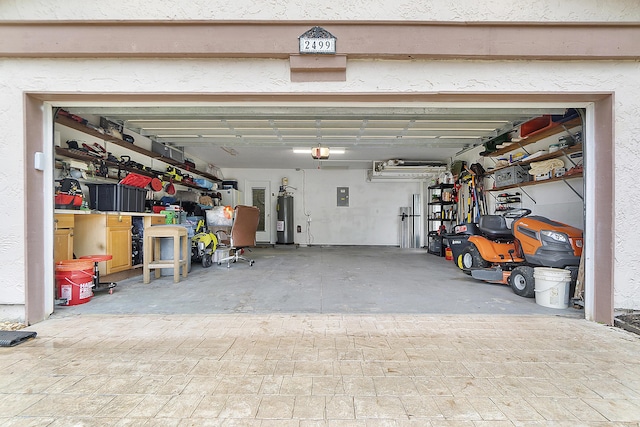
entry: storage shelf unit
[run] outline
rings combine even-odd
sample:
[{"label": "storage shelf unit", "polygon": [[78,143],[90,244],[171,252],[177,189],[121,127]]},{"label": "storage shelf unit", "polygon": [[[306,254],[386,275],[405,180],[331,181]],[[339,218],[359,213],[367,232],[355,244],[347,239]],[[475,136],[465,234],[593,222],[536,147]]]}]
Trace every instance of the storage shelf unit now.
[{"label": "storage shelf unit", "polygon": [[[522,140],[494,152],[490,153],[490,157],[498,157],[544,139],[564,132],[569,133],[568,129],[573,128],[582,124],[582,120],[578,117],[562,123],[552,123],[548,126],[532,133]],[[519,188],[535,203],[537,202],[522,188],[525,187],[563,181],[579,198],[583,199],[582,195],[567,182],[571,180],[584,177],[582,172],[577,172],[569,175],[565,175],[537,181],[529,181],[502,186],[495,188],[487,188],[486,191],[491,192],[501,192],[510,189]],[[506,166],[497,168],[487,172],[487,176],[491,177],[497,172],[503,169],[517,165],[526,165],[533,162],[537,162],[561,157],[565,157],[576,166],[569,156],[574,153],[580,152],[584,149],[581,143],[576,145],[553,152],[531,158],[526,158],[520,161],[512,163]]]},{"label": "storage shelf unit", "polygon": [[526,158],[521,161],[510,163],[509,165],[495,168],[487,172],[487,176],[505,168],[516,165],[522,165],[551,159],[569,155],[570,154],[582,151],[582,144],[578,144],[569,148],[559,150],[555,152],[546,154],[529,159],[530,158]]},{"label": "storage shelf unit", "polygon": [[580,173],[576,173],[568,176],[564,176],[555,178],[552,178],[540,181],[531,181],[525,182],[504,186],[497,188],[492,188],[485,190],[490,192],[502,191],[507,189],[518,188],[549,183],[554,182],[562,181],[566,181],[575,178],[582,178],[584,174]]},{"label": "storage shelf unit", "polygon": [[428,187],[427,220],[428,227],[427,238],[427,249],[429,253],[440,256],[444,256],[444,244],[440,231],[443,225],[449,231],[457,221],[457,205],[453,199],[452,191],[454,188],[454,184],[439,184]]},{"label": "storage shelf unit", "polygon": [[557,134],[562,132],[569,128],[580,126],[582,123],[580,118],[575,118],[566,122],[560,123],[552,123],[548,126],[532,133],[526,137],[519,141],[495,151],[489,154],[490,157],[498,157],[515,150],[530,145],[543,139]]},{"label": "storage shelf unit", "polygon": [[[209,173],[190,168],[183,164],[173,159],[163,156],[158,153],[145,149],[123,140],[107,134],[103,134],[83,124],[63,116],[60,116],[55,118],[55,122],[62,125],[79,131],[96,138],[116,145],[143,155],[147,157],[161,161],[172,166],[187,170],[189,173],[209,179],[215,182],[222,182],[222,180]],[[73,150],[56,147],[56,153],[62,155],[84,161],[99,161],[99,158]],[[142,170],[135,168],[127,168],[123,167],[123,170],[138,173],[149,176],[157,176],[147,171]],[[173,183],[195,188],[202,188],[200,186],[179,182]],[[118,166],[118,163],[107,162],[107,165],[114,166]]]}]

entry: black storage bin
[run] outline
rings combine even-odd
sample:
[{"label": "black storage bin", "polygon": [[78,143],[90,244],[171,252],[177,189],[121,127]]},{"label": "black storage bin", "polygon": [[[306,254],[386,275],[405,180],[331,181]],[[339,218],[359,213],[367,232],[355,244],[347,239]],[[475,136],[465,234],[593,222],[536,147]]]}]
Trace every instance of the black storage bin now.
[{"label": "black storage bin", "polygon": [[130,212],[145,212],[145,202],[146,190],[141,188],[128,186],[124,185],[119,185],[120,190],[121,204],[121,211]]},{"label": "black storage bin", "polygon": [[432,254],[440,256],[444,256],[443,240],[443,236],[438,234],[434,231],[429,232],[429,239],[428,252]]},{"label": "black storage bin", "polygon": [[222,183],[222,189],[233,189],[238,190],[238,181],[236,180],[223,180]]},{"label": "black storage bin", "polygon": [[118,184],[87,184],[89,188],[90,202],[90,208],[94,210],[103,211],[140,212],[144,212],[145,208],[145,198],[146,190],[140,188]]}]

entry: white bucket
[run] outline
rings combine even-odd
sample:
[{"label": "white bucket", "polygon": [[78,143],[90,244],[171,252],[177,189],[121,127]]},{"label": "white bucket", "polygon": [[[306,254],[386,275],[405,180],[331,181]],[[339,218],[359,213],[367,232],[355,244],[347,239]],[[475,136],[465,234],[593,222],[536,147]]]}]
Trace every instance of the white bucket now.
[{"label": "white bucket", "polygon": [[571,273],[569,270],[543,267],[534,267],[535,290],[535,300],[537,304],[545,307],[563,309],[568,307],[571,277]]}]

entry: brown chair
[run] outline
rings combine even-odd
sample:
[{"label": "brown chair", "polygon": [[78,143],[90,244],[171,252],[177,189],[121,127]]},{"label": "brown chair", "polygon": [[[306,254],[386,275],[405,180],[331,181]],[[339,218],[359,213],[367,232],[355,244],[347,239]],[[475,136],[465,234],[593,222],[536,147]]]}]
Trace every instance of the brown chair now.
[{"label": "brown chair", "polygon": [[231,254],[231,255],[217,261],[219,265],[226,260],[228,269],[231,263],[241,260],[248,262],[251,267],[254,263],[254,260],[247,258],[243,255],[245,248],[254,247],[256,243],[256,234],[259,221],[259,209],[254,206],[237,205],[234,210],[234,217],[228,243]]}]

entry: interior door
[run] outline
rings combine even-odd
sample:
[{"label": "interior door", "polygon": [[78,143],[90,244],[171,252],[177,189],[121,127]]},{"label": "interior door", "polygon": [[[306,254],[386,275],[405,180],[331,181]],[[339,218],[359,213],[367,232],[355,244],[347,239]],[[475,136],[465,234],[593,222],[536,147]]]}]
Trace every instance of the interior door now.
[{"label": "interior door", "polygon": [[260,218],[256,235],[256,240],[259,242],[263,242],[272,243],[271,233],[272,227],[271,200],[270,181],[247,181],[246,202],[247,204],[258,207],[260,210]]}]

